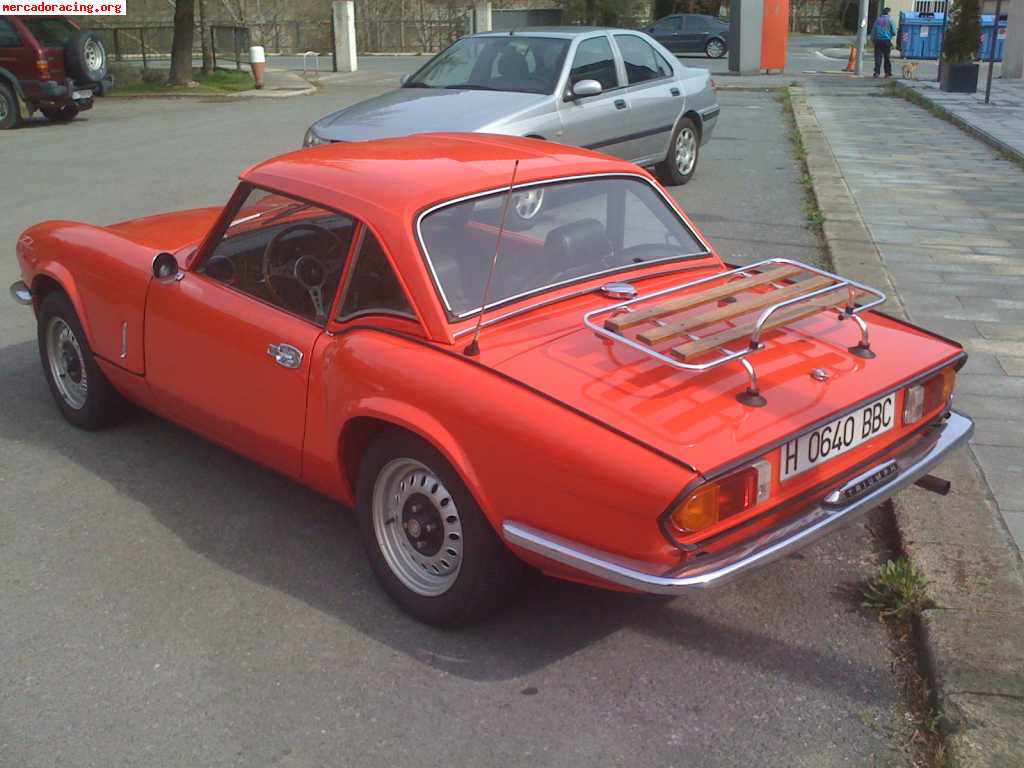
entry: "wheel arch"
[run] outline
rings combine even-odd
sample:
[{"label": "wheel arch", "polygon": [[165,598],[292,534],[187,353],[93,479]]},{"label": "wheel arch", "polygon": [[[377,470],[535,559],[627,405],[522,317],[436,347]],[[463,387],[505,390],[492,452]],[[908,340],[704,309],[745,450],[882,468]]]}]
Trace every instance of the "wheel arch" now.
[{"label": "wheel arch", "polygon": [[403,433],[423,441],[441,454],[460,478],[497,530],[481,481],[469,458],[452,435],[437,418],[413,405],[388,398],[374,398],[363,403],[353,415],[344,422],[339,438],[338,453],[344,482],[353,500],[355,500],[361,462],[367,448],[374,439],[387,432]]},{"label": "wheel arch", "polygon": [[94,344],[88,317],[84,310],[84,306],[79,292],[72,276],[66,268],[56,263],[50,263],[45,271],[41,272],[34,277],[31,284],[34,309],[38,313],[41,304],[47,295],[56,292],[63,293],[70,300],[90,346]]}]

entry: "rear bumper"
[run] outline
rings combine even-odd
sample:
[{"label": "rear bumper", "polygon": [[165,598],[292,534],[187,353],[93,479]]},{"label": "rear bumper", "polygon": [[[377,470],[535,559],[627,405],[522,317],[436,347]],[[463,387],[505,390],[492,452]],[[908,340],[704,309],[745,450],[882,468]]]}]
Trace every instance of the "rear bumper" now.
[{"label": "rear bumper", "polygon": [[503,534],[508,543],[607,582],[639,591],[664,594],[677,594],[693,588],[719,585],[745,572],[767,564],[796,550],[876,507],[926,474],[951,451],[968,440],[973,431],[973,421],[953,411],[946,420],[931,428],[925,438],[910,448],[880,462],[879,467],[895,459],[897,471],[887,480],[844,506],[824,503],[824,499],[790,519],[726,551],[698,558],[666,573],[663,564],[643,562],[594,549],[513,521],[503,523]]},{"label": "rear bumper", "polygon": [[698,111],[702,119],[701,145],[706,144],[711,137],[717,124],[717,120],[720,113],[720,107],[717,103],[713,106]]}]

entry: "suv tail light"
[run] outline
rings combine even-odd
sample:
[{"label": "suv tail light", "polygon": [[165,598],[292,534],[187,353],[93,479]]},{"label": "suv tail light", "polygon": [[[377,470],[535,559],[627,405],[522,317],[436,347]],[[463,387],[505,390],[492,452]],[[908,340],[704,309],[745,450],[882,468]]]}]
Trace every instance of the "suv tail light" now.
[{"label": "suv tail light", "polygon": [[39,58],[36,62],[37,73],[40,79],[45,80],[50,79],[50,73],[48,60],[45,58]]},{"label": "suv tail light", "polygon": [[955,380],[955,373],[953,368],[945,368],[937,374],[921,384],[907,388],[904,392],[903,425],[911,425],[917,423],[926,413],[930,413],[949,402],[954,388]]},{"label": "suv tail light", "polygon": [[708,528],[724,519],[757,505],[769,497],[771,490],[771,463],[761,460],[746,468],[718,480],[702,485],[672,511],[669,518],[671,527],[675,532],[686,535]]}]

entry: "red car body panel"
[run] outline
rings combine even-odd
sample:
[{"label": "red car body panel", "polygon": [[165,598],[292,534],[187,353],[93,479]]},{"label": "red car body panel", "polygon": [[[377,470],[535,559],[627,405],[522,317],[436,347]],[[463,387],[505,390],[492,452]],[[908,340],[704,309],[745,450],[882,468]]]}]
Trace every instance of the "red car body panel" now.
[{"label": "red car body panel", "polygon": [[[664,536],[657,521],[685,489],[746,457],[777,456],[780,440],[963,357],[958,345],[874,312],[869,314],[875,358],[865,360],[846,351],[859,338],[855,325],[819,315],[776,332],[757,360],[768,408],[749,408],[734,399],[748,381],[738,365],[700,373],[672,369],[583,329],[581,315],[608,302],[593,292],[607,277],[544,293],[546,305],[484,327],[479,357],[462,354],[475,319],[449,321],[418,243],[415,222],[431,205],[508,185],[513,162],[519,160],[517,183],[600,174],[648,175],[635,166],[581,149],[532,140],[457,134],[316,147],[276,158],[245,171],[235,203],[251,184],[346,213],[378,237],[418,320],[380,315],[322,327],[250,297],[195,270],[234,212],[234,205],[161,215],[101,228],[70,222],[46,222],[23,233],[17,248],[24,278],[37,295],[52,279],[70,296],[104,372],[126,397],[209,438],[347,504],[353,504],[358,461],[368,439],[385,423],[419,435],[448,458],[498,532],[509,518],[606,552],[672,568],[688,556]],[[773,481],[772,518],[784,516],[787,501],[847,472],[915,431],[900,427],[784,484]],[[706,257],[630,270],[628,278],[642,293],[726,269],[711,247]],[[290,371],[268,363],[267,346],[284,340],[304,353],[301,368]],[[174,252],[183,268],[181,279],[155,280],[150,266],[158,251]],[[520,557],[560,576],[593,582],[592,577],[516,546]],[[766,511],[757,507],[694,538],[698,542]],[[537,304],[532,296],[493,311],[492,317]],[[824,383],[807,375],[813,367],[829,373]]]}]

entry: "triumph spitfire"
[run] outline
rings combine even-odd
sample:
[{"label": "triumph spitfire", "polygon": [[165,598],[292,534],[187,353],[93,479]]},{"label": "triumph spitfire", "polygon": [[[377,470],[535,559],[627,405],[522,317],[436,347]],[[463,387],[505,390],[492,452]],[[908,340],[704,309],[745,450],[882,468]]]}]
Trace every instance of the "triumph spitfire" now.
[{"label": "triumph spitfire", "polygon": [[35,308],[43,371],[58,407],[70,423],[90,430],[113,424],[129,400],[354,508],[372,568],[391,597],[420,621],[447,626],[477,620],[502,604],[526,562],[551,575],[607,588],[675,594],[725,581],[803,546],[914,483],[937,486],[928,471],[971,434],[972,422],[950,409],[955,375],[967,358],[959,344],[878,312],[885,295],[870,287],[784,258],[734,268],[725,264],[671,197],[638,166],[588,151],[537,140],[470,134],[436,134],[316,147],[269,160],[244,172],[227,206],[165,214],[103,227],[67,221],[49,221],[26,230],[16,245],[23,279],[11,287],[16,299]]}]

